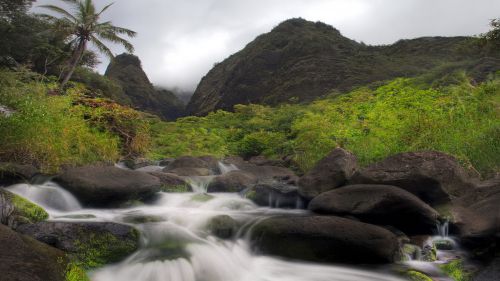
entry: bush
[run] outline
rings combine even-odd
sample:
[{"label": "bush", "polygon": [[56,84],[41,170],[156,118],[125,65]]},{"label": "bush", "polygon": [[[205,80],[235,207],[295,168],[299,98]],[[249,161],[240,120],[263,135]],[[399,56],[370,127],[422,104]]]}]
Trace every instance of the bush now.
[{"label": "bush", "polygon": [[0,116],[0,160],[5,161],[37,165],[42,171],[53,172],[59,169],[61,165],[76,165],[102,161],[115,161],[119,156],[118,139],[109,133],[99,131],[89,126],[78,112],[72,111],[72,99],[68,96],[50,96],[45,93],[55,89],[56,85],[38,83],[30,80],[31,73],[16,73],[4,71],[0,71],[0,104],[16,110],[11,117]]}]

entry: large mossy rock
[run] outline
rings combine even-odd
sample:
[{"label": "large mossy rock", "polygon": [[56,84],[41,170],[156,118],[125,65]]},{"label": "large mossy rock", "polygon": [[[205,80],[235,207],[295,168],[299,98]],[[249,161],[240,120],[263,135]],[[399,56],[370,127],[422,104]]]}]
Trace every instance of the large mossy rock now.
[{"label": "large mossy rock", "polygon": [[0,162],[0,186],[6,186],[18,183],[24,183],[29,182],[40,172],[36,168],[30,165],[23,165],[11,163]]},{"label": "large mossy rock", "polygon": [[250,173],[243,171],[239,170],[235,170],[215,177],[209,184],[207,188],[208,192],[239,192],[243,190],[256,184],[258,181],[257,177]]},{"label": "large mossy rock", "polygon": [[309,199],[309,200],[322,193],[344,185],[357,170],[357,158],[351,153],[341,148],[336,148],[325,157],[318,162],[313,168],[300,178],[299,183],[299,193],[305,198]]},{"label": "large mossy rock", "polygon": [[110,263],[119,261],[137,250],[139,245],[139,234],[137,230],[130,226],[121,224],[106,222],[41,222],[36,224],[24,225],[16,230],[21,233],[32,237],[39,241],[47,244],[64,251],[69,254],[81,264],[84,268],[95,268]]},{"label": "large mossy rock", "polygon": [[439,214],[428,205],[412,194],[395,186],[377,185],[351,185],[323,193],[313,199],[308,206],[310,210],[317,213],[344,216],[352,216],[369,223],[381,225],[390,225],[410,235],[423,234],[434,234]]},{"label": "large mossy rock", "polygon": [[51,247],[32,238],[17,233],[5,226],[0,224],[0,280],[11,281],[66,281],[67,260],[65,253],[55,248]]},{"label": "large mossy rock", "polygon": [[15,229],[22,224],[39,222],[45,220],[49,217],[48,213],[41,207],[30,201],[9,191],[4,189],[0,189],[0,223],[5,225],[13,229]]},{"label": "large mossy rock", "polygon": [[236,165],[240,170],[248,173],[256,177],[260,181],[268,181],[272,180],[294,185],[298,183],[298,178],[296,174],[291,170],[287,168],[275,166],[271,166],[263,165],[261,166],[248,163],[241,163]]},{"label": "large mossy rock", "polygon": [[260,206],[264,206],[278,208],[300,208],[305,205],[301,196],[299,195],[297,186],[290,185],[278,182],[264,182],[256,185],[246,190],[244,196],[252,201],[256,204]]},{"label": "large mossy rock", "polygon": [[76,196],[81,203],[88,206],[105,207],[112,207],[130,200],[141,200],[150,197],[160,190],[161,186],[161,182],[158,178],[146,173],[142,172],[126,170],[110,166],[83,166],[85,167],[71,168],[55,178],[54,180],[62,185],[66,189]]},{"label": "large mossy rock", "polygon": [[224,239],[229,239],[233,237],[237,232],[240,225],[238,222],[231,217],[227,215],[219,215],[214,217],[207,223],[206,227],[209,233],[219,238]]},{"label": "large mossy rock", "polygon": [[192,190],[190,186],[185,180],[185,179],[180,176],[171,173],[157,172],[150,172],[149,174],[156,177],[160,180],[162,187],[161,186],[161,191],[166,192],[191,192]]},{"label": "large mossy rock", "polygon": [[423,152],[411,152],[398,154],[387,158],[384,160],[371,165],[355,173],[350,181],[351,184],[372,184],[393,185],[404,189],[412,193],[417,196],[425,202],[433,206],[442,204],[450,201],[450,199],[461,196],[467,193],[473,186],[468,174],[460,165],[454,157],[440,152],[430,151]]},{"label": "large mossy rock", "polygon": [[[215,157],[209,156],[194,157],[192,156],[183,156],[176,159],[167,166],[163,171],[166,172],[171,172],[172,170],[179,169],[193,168],[194,169],[205,169],[210,171],[210,174],[215,174],[219,173],[218,161]],[[195,176],[197,175],[192,175]]]},{"label": "large mossy rock", "polygon": [[329,216],[284,216],[270,218],[258,223],[253,227],[251,235],[252,240],[257,249],[263,253],[301,260],[320,262],[355,263],[367,263],[372,264],[393,262],[397,256],[399,249],[399,243],[397,237],[389,231],[380,227],[344,218]]}]

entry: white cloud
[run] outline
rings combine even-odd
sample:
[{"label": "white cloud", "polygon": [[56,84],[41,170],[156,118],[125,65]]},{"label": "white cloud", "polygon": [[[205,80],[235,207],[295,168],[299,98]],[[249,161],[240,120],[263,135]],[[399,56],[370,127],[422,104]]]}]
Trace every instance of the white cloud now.
[{"label": "white cloud", "polygon": [[[326,22],[340,30],[342,34],[352,39],[370,44],[388,44],[403,38],[413,38],[423,36],[445,36],[474,35],[487,31],[489,19],[499,17],[500,1],[495,0],[301,0],[115,0],[115,5],[106,12],[106,17],[116,25],[129,28],[138,32],[138,37],[131,40],[135,46],[137,54],[143,62],[143,67],[153,83],[163,86],[192,90],[213,65],[239,50],[261,33],[266,32],[283,20],[294,17],[302,17],[309,20]],[[39,0],[36,4],[57,3],[63,2],[56,0]],[[94,0],[100,7],[111,1]],[[102,72],[106,69],[107,60],[98,68]],[[124,50],[118,47],[112,47],[115,52],[119,53]]]}]

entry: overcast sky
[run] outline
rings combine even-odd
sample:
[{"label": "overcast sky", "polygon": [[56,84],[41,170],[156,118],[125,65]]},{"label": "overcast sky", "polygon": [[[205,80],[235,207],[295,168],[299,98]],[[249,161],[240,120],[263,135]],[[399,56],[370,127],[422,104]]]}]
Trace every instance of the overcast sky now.
[{"label": "overcast sky", "polygon": [[[500,17],[500,0],[114,0],[115,4],[106,12],[102,19],[112,21],[114,25],[125,27],[138,32],[138,36],[131,40],[146,72],[155,85],[186,90],[194,90],[200,79],[212,68],[213,64],[222,60],[243,47],[261,33],[267,32],[282,21],[294,17],[300,17],[313,21],[321,21],[334,26],[346,37],[369,44],[389,44],[401,39],[440,35],[445,36],[474,35],[488,31],[488,20]],[[59,4],[64,1],[52,0],[38,0],[35,5],[50,4]],[[104,57],[98,69],[102,74],[108,64]],[[99,7],[114,1],[93,0]],[[116,54],[123,52],[122,48],[112,47]]]}]

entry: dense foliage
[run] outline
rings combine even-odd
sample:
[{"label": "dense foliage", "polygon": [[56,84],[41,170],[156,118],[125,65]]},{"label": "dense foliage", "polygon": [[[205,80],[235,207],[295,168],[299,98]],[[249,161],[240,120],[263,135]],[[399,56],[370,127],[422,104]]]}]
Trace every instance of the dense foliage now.
[{"label": "dense foliage", "polygon": [[39,82],[39,76],[30,72],[22,72],[0,71],[0,104],[14,110],[14,114],[8,117],[0,114],[0,161],[4,161],[33,164],[48,172],[57,170],[63,165],[78,165],[102,161],[117,161],[121,156],[129,156],[142,154],[148,149],[149,141],[149,129],[147,123],[139,112],[104,99],[91,97],[84,87],[78,85],[69,90],[66,96],[51,95],[52,91],[58,87],[57,83]]},{"label": "dense foliage", "polygon": [[185,117],[174,123],[158,123],[154,125],[155,137],[153,155],[156,157],[211,154],[220,156],[235,154],[247,157],[261,154],[273,158],[291,157],[302,171],[307,170],[332,149],[338,146],[347,148],[355,153],[364,165],[399,152],[425,150],[437,150],[450,153],[459,158],[466,167],[477,170],[483,174],[498,170],[500,163],[500,79],[496,78],[474,87],[464,73],[456,73],[442,86],[438,82],[436,87],[423,87],[420,79],[397,79],[375,89],[362,88],[344,95],[319,100],[307,105],[285,105],[275,108],[259,105],[237,105],[234,113],[218,111],[205,117]]}]

